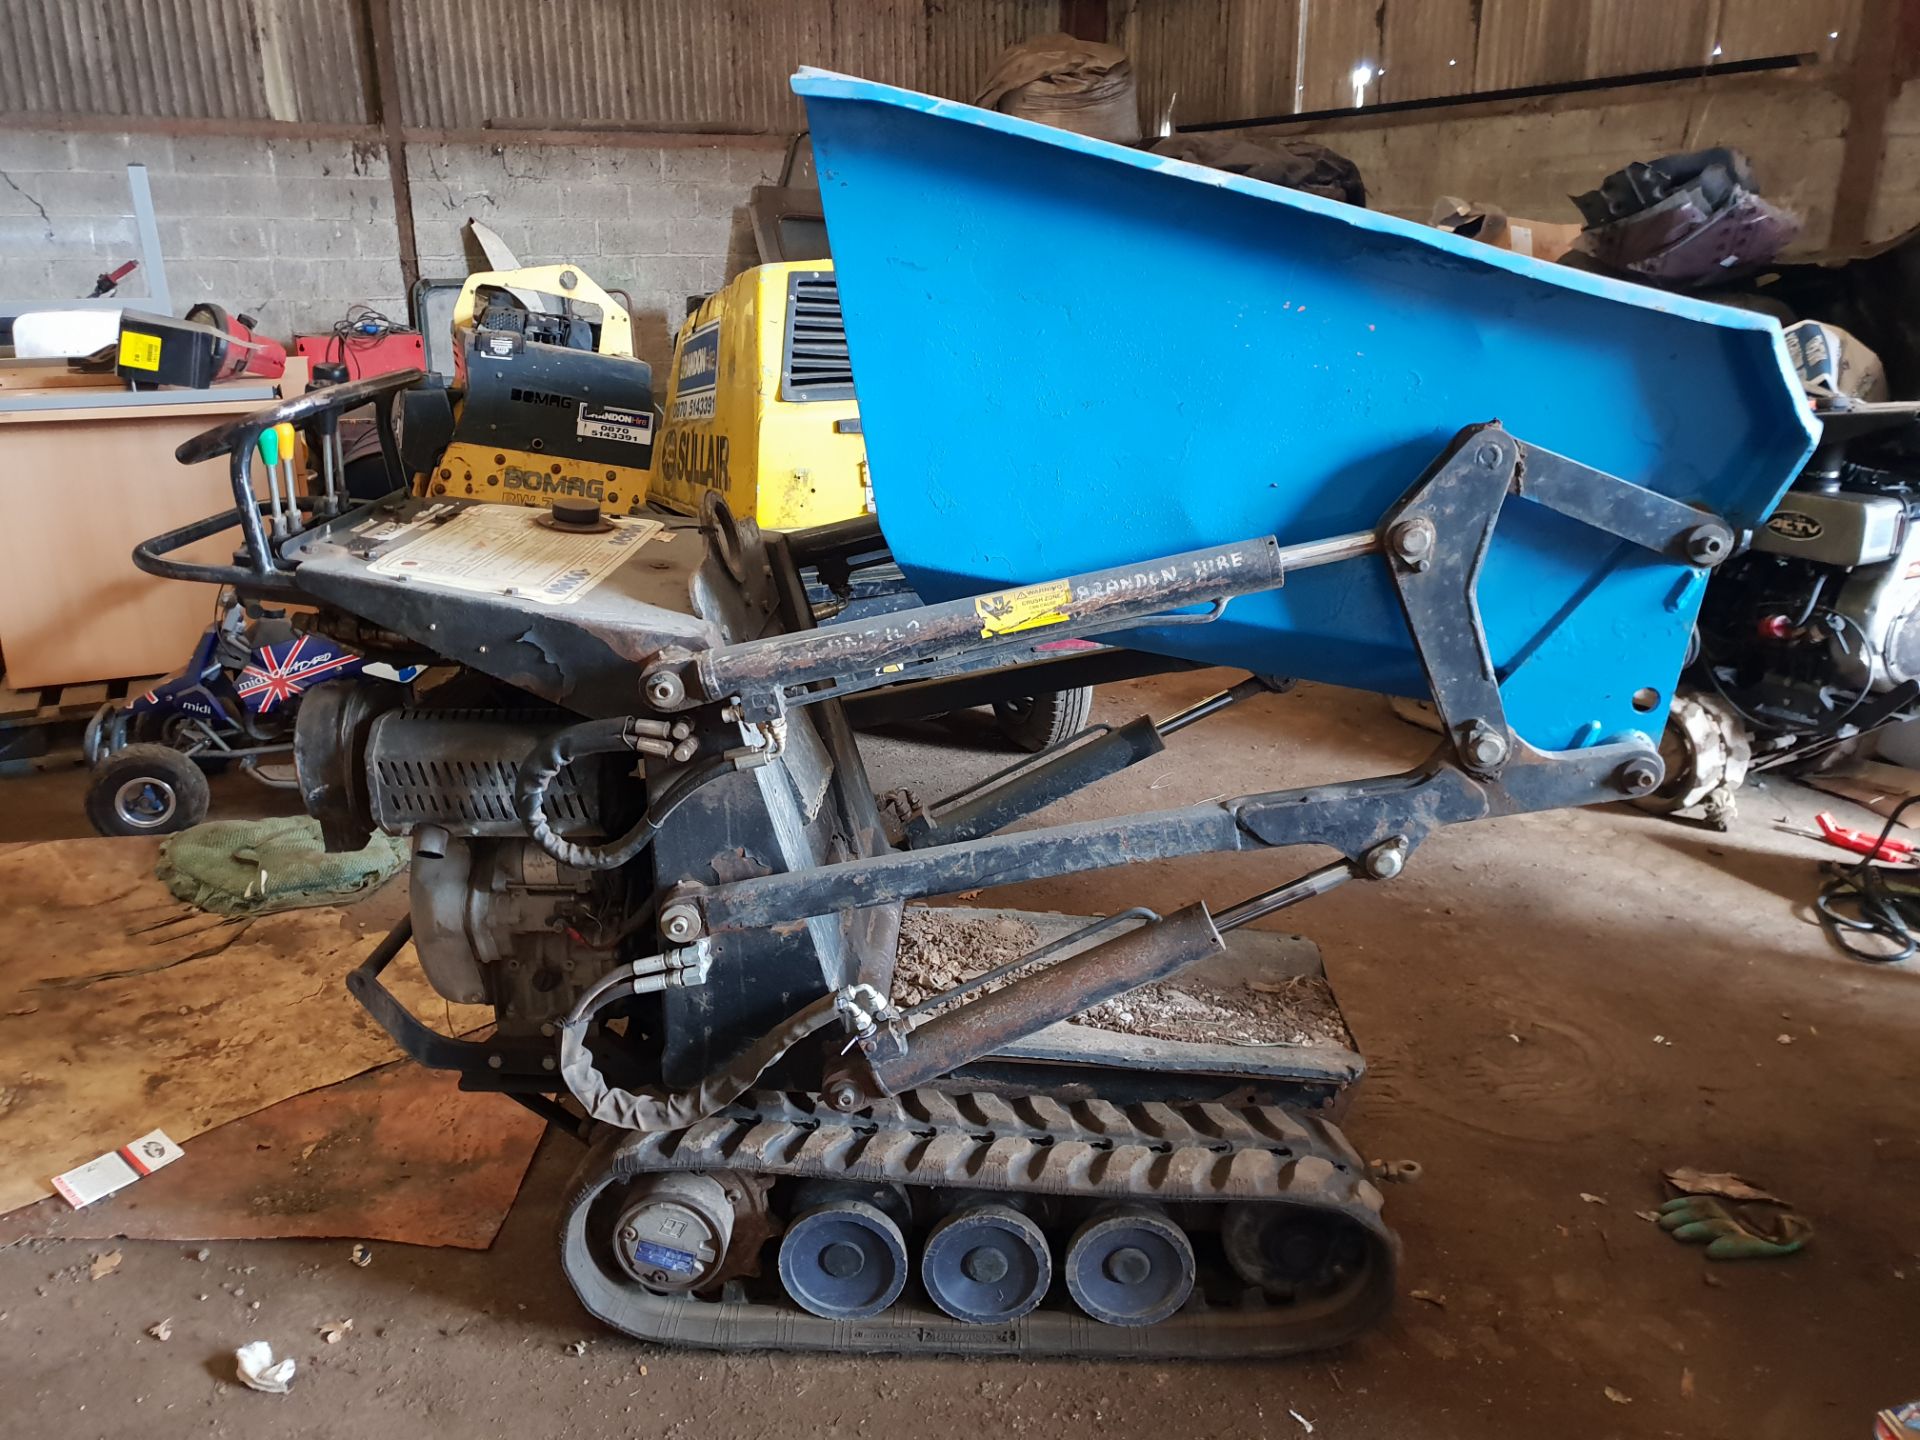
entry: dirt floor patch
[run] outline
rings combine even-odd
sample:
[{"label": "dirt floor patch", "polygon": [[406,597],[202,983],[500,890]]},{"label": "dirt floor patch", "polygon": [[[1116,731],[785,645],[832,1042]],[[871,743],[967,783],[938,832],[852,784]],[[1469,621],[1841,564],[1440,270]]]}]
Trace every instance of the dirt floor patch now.
[{"label": "dirt floor patch", "polygon": [[[910,908],[903,913],[892,991],[893,1003],[903,1009],[1015,959],[1036,947],[1038,934],[1029,922],[1008,917],[975,917],[936,909]],[[1015,977],[1011,975],[986,988],[991,992]]]},{"label": "dirt floor patch", "polygon": [[[1293,976],[1271,980],[1221,984],[1198,978],[1148,985],[1085,1012],[1072,1022],[1109,1032],[1169,1041],[1245,1045],[1315,1045],[1347,1048],[1351,1043],[1329,986],[1319,977]],[[1016,918],[910,908],[903,916],[893,989],[894,1003],[905,1008],[1018,958],[1040,942],[1032,924]],[[1002,987],[1023,972],[1016,972],[985,987],[989,991]]]},{"label": "dirt floor patch", "polygon": [[1151,984],[1091,1009],[1073,1022],[1112,1032],[1173,1041],[1253,1046],[1287,1044],[1346,1048],[1350,1043],[1329,986],[1320,977],[1296,976],[1275,980],[1223,986],[1200,981]]}]

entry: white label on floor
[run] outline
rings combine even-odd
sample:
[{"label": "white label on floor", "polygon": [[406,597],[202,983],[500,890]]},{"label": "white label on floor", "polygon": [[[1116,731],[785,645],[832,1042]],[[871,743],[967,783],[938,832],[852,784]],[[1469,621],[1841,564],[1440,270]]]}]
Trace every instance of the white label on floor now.
[{"label": "white label on floor", "polygon": [[106,1154],[55,1177],[52,1182],[56,1191],[77,1209],[126,1187],[145,1175],[178,1159],[184,1152],[160,1130],[156,1129],[113,1152]]}]

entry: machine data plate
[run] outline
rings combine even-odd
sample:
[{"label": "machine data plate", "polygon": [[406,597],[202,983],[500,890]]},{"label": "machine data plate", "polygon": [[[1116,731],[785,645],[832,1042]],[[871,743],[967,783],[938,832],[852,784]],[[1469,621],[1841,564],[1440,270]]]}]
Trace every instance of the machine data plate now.
[{"label": "machine data plate", "polygon": [[461,590],[521,597],[545,604],[565,604],[578,600],[641,547],[665,531],[658,521],[624,518],[607,520],[611,528],[589,533],[560,531],[544,523],[539,512],[524,507],[481,505],[465,509],[381,555],[368,568],[372,574],[404,577]]}]

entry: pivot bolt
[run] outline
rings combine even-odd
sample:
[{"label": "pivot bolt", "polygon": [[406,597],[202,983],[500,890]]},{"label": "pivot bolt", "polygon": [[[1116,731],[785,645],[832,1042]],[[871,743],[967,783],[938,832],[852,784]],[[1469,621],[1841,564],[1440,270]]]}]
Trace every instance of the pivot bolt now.
[{"label": "pivot bolt", "polygon": [[644,687],[647,700],[657,709],[669,709],[677,707],[685,698],[684,686],[678,675],[670,671],[661,671],[647,677]]},{"label": "pivot bolt", "polygon": [[1431,563],[1436,537],[1433,524],[1422,516],[1397,523],[1389,532],[1389,545],[1395,558],[1404,566],[1415,571],[1423,571]]},{"label": "pivot bolt", "polygon": [[1627,795],[1638,796],[1650,793],[1658,786],[1662,777],[1660,767],[1651,759],[1639,758],[1628,761],[1622,765],[1616,776],[1618,786]]},{"label": "pivot bolt", "polygon": [[1493,469],[1497,467],[1502,457],[1501,447],[1496,443],[1489,442],[1480,446],[1475,453],[1475,460],[1482,468]]},{"label": "pivot bolt", "polygon": [[702,924],[694,906],[686,902],[679,902],[666,907],[661,920],[662,933],[667,939],[676,943],[685,943],[698,937]]},{"label": "pivot bolt", "polygon": [[1701,525],[1689,532],[1685,538],[1685,548],[1688,556],[1696,565],[1707,567],[1716,565],[1727,556],[1730,536],[1722,527],[1715,525]]},{"label": "pivot bolt", "polygon": [[824,1097],[831,1108],[842,1113],[850,1113],[860,1108],[863,1097],[860,1089],[852,1080],[842,1079],[833,1082],[827,1086]]},{"label": "pivot bolt", "polygon": [[1368,877],[1376,879],[1392,879],[1403,871],[1408,852],[1408,846],[1404,837],[1394,837],[1375,846],[1366,853],[1362,861],[1363,867]]},{"label": "pivot bolt", "polygon": [[1502,735],[1484,721],[1476,720],[1469,725],[1463,745],[1463,752],[1470,765],[1482,770],[1492,770],[1503,764],[1509,753],[1508,743]]}]

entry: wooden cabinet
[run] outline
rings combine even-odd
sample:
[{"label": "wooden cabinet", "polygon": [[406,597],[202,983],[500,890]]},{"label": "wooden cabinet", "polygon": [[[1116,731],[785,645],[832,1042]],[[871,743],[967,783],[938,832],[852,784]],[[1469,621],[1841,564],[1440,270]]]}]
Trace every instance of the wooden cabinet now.
[{"label": "wooden cabinet", "polygon": [[[250,378],[208,391],[204,401],[158,405],[129,394],[127,404],[103,409],[5,409],[4,398],[22,391],[0,391],[0,648],[9,687],[15,690],[168,673],[187,661],[194,641],[213,616],[213,587],[152,578],[133,567],[129,552],[143,539],[232,506],[227,459],[186,467],[173,459],[176,445],[223,420],[261,408],[272,401],[220,399],[222,388],[257,392],[265,382]],[[237,531],[184,551],[183,558],[219,563],[229,557],[238,540]],[[280,393],[298,395],[306,386],[306,362],[290,358]],[[49,394],[88,393],[64,388]]]}]

